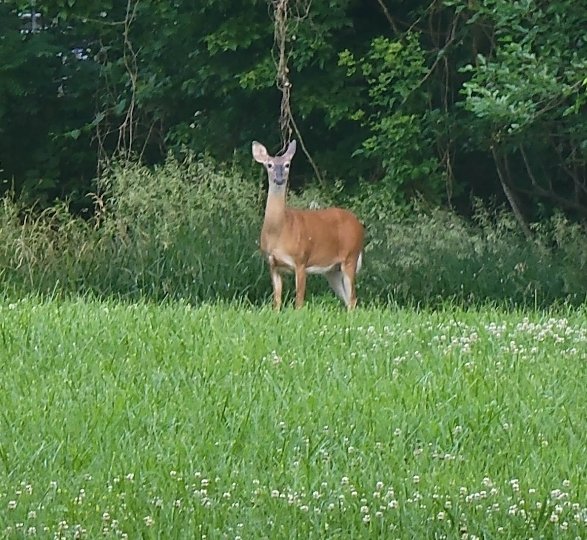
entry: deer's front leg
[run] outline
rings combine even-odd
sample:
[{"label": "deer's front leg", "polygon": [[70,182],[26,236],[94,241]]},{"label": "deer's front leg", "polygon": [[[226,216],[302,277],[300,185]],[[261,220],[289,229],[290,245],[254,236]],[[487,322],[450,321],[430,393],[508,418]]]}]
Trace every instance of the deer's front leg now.
[{"label": "deer's front leg", "polygon": [[282,288],[282,277],[275,264],[272,258],[269,260],[270,266],[270,273],[273,287],[274,299],[274,306],[276,310],[280,310],[281,306]]},{"label": "deer's front leg", "polygon": [[295,274],[296,296],[295,305],[296,309],[301,308],[304,302],[305,293],[306,285],[306,269],[302,266],[296,266],[295,270]]}]

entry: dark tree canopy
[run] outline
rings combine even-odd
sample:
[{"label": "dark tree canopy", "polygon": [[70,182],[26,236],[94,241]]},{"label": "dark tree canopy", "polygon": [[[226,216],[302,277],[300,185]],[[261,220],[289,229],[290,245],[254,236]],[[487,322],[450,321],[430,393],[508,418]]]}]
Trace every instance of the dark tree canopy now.
[{"label": "dark tree canopy", "polygon": [[[382,200],[404,206],[415,196],[468,211],[472,195],[509,203],[522,225],[558,209],[581,219],[587,211],[587,39],[587,4],[570,0],[482,0],[475,2],[444,0],[406,2],[399,0],[308,2],[291,0],[288,39],[292,112],[312,159],[329,185],[339,181],[351,192],[378,190]],[[272,4],[265,0],[126,0],[41,0],[31,1],[0,0],[0,176],[7,186],[40,201],[66,196],[81,202],[106,159],[118,153],[150,163],[160,163],[169,152],[208,153],[220,161],[236,161],[250,169],[249,147],[251,139],[264,139],[273,150],[278,147],[280,95],[275,86],[275,56]],[[314,170],[299,156],[296,165],[297,182],[309,181]]]}]

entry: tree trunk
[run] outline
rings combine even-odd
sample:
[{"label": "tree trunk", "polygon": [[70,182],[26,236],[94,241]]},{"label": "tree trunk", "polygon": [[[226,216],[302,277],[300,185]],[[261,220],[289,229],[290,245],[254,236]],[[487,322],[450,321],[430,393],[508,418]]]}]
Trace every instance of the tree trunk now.
[{"label": "tree trunk", "polygon": [[532,240],[532,234],[528,225],[521,211],[515,195],[508,182],[509,180],[504,172],[503,165],[494,146],[492,144],[491,150],[496,167],[499,179],[504,193],[511,207],[515,217],[519,224],[524,234],[528,240]]}]

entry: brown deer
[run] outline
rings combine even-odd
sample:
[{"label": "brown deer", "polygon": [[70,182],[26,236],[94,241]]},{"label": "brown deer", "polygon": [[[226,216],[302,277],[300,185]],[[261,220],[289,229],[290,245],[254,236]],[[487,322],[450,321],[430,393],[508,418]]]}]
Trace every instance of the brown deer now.
[{"label": "brown deer", "polygon": [[364,240],[364,228],[355,215],[349,211],[336,207],[314,210],[295,209],[286,207],[286,191],[291,161],[296,151],[296,141],[292,140],[283,155],[271,157],[263,145],[255,141],[252,144],[252,153],[255,160],[265,166],[268,174],[269,186],[264,219],[260,240],[261,249],[268,259],[273,287],[275,308],[279,310],[281,306],[282,284],[282,273],[295,271],[296,296],[295,307],[300,308],[304,301],[307,274],[324,274],[334,292],[343,300],[350,311],[356,307],[355,278],[361,266]]}]

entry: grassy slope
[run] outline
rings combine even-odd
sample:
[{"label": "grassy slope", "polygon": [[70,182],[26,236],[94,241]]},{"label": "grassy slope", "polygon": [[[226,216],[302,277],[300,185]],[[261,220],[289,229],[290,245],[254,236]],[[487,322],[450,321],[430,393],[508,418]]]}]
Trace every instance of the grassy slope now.
[{"label": "grassy slope", "polygon": [[349,314],[336,307],[311,305],[300,312],[225,306],[154,305],[27,300],[0,304],[0,355],[3,367],[0,390],[0,533],[10,538],[28,534],[72,537],[83,529],[90,538],[103,531],[113,537],[297,538],[462,536],[575,536],[587,534],[587,491],[584,483],[587,328],[584,312],[568,312],[565,317],[489,310],[424,312],[365,309]]}]

